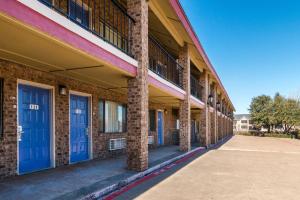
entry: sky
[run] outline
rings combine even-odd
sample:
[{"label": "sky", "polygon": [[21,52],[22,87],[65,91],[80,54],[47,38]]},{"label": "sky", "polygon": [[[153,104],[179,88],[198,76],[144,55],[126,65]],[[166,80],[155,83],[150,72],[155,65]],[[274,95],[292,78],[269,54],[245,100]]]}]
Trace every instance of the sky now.
[{"label": "sky", "polygon": [[248,113],[249,106],[253,97],[264,94],[272,96],[277,92],[287,97],[300,96],[300,0],[180,0],[183,7],[211,62],[216,70],[236,109],[235,114]]}]

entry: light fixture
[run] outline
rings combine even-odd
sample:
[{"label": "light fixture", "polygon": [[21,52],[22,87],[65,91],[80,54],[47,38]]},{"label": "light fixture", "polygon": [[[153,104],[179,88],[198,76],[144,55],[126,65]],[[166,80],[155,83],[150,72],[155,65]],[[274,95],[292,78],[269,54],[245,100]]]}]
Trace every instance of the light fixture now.
[{"label": "light fixture", "polygon": [[216,104],[218,110],[220,110],[221,107],[221,103],[218,101]]},{"label": "light fixture", "polygon": [[213,102],[213,95],[210,94],[208,97],[207,105],[208,104],[212,104]]},{"label": "light fixture", "polygon": [[66,86],[62,85],[59,85],[59,94],[62,95],[67,95],[67,90]]}]

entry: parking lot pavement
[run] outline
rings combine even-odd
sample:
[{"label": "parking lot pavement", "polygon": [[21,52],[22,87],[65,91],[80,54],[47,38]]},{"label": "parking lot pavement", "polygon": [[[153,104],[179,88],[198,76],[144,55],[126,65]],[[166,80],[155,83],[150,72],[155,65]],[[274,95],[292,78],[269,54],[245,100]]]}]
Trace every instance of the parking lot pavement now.
[{"label": "parking lot pavement", "polygon": [[300,200],[300,140],[296,140],[275,138],[269,138],[245,136],[235,136],[218,149],[211,150],[202,155],[198,155],[189,161],[171,169],[131,189],[117,197],[117,199],[133,199],[133,198],[146,200],[169,199],[185,199],[224,200],[281,200],[285,199],[292,200]]}]

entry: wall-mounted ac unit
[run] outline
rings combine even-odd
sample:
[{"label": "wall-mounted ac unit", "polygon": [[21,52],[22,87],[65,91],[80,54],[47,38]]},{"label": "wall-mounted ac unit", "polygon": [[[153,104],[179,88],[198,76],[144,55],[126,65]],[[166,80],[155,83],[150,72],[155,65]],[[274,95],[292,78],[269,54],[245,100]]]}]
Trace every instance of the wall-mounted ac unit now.
[{"label": "wall-mounted ac unit", "polygon": [[124,149],[126,146],[126,138],[118,138],[114,139],[110,139],[109,142],[109,150],[114,151],[112,150],[117,150]]},{"label": "wall-mounted ac unit", "polygon": [[154,145],[154,136],[148,136],[148,144],[152,145],[153,143]]}]

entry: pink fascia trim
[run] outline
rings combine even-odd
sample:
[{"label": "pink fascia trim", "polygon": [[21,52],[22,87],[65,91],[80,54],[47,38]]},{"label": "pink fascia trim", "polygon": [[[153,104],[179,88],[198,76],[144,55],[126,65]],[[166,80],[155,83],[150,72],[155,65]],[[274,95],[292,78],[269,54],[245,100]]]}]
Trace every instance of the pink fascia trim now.
[{"label": "pink fascia trim", "polygon": [[180,99],[184,99],[185,94],[182,93],[161,82],[156,79],[153,77],[149,75],[148,78],[149,83],[157,88],[159,88],[168,93]]},{"label": "pink fascia trim", "polygon": [[[222,88],[230,102],[230,99],[225,88],[224,87],[217,73],[211,63],[202,46],[199,39],[195,33],[179,1],[177,0],[168,0],[175,11],[181,22],[190,36],[202,57],[203,57],[206,63],[210,69],[213,73],[213,74],[217,79],[218,82]],[[231,102],[232,106],[234,105]]]},{"label": "pink fascia trim", "polygon": [[120,68],[121,69],[135,76],[137,72],[136,67],[120,58],[105,50],[76,34],[68,30],[62,26],[47,18],[38,13],[30,8],[15,0],[3,1],[5,0],[0,0],[0,12],[2,12],[9,16],[13,17],[21,22],[37,29],[70,45],[87,53]]},{"label": "pink fascia trim", "polygon": [[204,108],[205,106],[205,104],[204,103],[200,103],[196,101],[192,98],[191,99],[191,104],[192,104],[200,108]]}]

